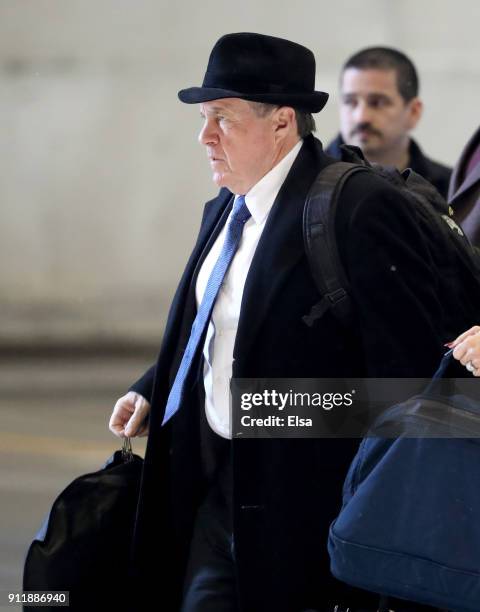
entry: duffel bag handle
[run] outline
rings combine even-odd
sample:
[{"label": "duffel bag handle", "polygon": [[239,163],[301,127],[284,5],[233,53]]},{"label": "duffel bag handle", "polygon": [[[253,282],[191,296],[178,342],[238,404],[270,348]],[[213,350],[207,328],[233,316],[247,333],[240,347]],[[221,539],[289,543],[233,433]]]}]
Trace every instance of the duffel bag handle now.
[{"label": "duffel bag handle", "polygon": [[133,459],[133,453],[132,449],[131,440],[129,437],[125,437],[123,441],[123,445],[121,451],[122,455],[122,459],[124,463],[128,463],[132,461]]}]

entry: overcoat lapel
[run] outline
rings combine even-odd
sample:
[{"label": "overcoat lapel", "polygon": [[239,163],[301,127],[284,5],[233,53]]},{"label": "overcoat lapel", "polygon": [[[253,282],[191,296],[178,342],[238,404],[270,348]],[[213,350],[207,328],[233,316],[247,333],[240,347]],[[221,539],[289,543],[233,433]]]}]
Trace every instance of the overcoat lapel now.
[{"label": "overcoat lapel", "polygon": [[185,306],[190,298],[194,297],[194,290],[192,287],[192,281],[196,275],[199,265],[203,260],[212,242],[221,230],[222,225],[220,221],[229,204],[232,199],[232,195],[228,190],[224,189],[215,200],[211,201],[206,207],[199,234],[197,241],[189,259],[172,304],[171,311],[173,315],[173,319],[168,321],[166,326],[164,342],[168,344],[171,335],[175,337],[175,343],[178,343],[178,338],[175,333],[184,315]]},{"label": "overcoat lapel", "polygon": [[[223,218],[226,218],[229,205],[232,200],[232,194],[224,188],[217,197],[207,204],[205,210],[198,238],[187,264],[174,297],[165,329],[162,347],[157,364],[156,371],[164,374],[155,378],[152,401],[155,405],[164,406],[169,389],[170,383],[168,374],[172,371],[172,365],[178,367],[182,346],[186,344],[191,323],[195,315],[195,280],[200,264],[203,260],[212,242],[221,230]],[[152,411],[152,425],[157,418],[160,424],[163,417],[162,409],[158,411]]]},{"label": "overcoat lapel", "polygon": [[182,324],[176,345],[179,349],[172,361],[172,366],[170,372],[170,383],[172,383],[176,374],[186,346],[190,336],[192,324],[197,312],[195,289],[198,275],[202,265],[224,225],[227,219],[233,204],[233,195],[229,193],[228,197],[217,206],[215,214],[210,214],[207,222],[205,222],[205,229],[201,235],[205,237],[199,250],[194,254],[194,258],[192,263],[193,267],[189,275],[189,285],[187,289],[186,298],[184,302]]},{"label": "overcoat lapel", "polygon": [[[272,207],[246,279],[234,351],[234,360],[241,356],[242,361],[246,358],[264,320],[275,301],[276,296],[292,270],[304,253],[302,225],[304,203],[310,187],[319,171],[328,163],[328,158],[323,154],[320,142],[312,137],[307,137]],[[234,367],[234,376],[240,373]]]},{"label": "overcoat lapel", "polygon": [[476,172],[473,172],[463,184],[460,184],[460,179],[465,162],[466,159],[469,155],[473,147],[478,143],[480,136],[480,127],[479,127],[465,146],[453,170],[452,176],[450,181],[448,197],[449,202],[453,202],[457,198],[473,185],[476,181],[480,180],[480,171],[478,167],[476,168]]},{"label": "overcoat lapel", "polygon": [[461,184],[459,189],[452,195],[451,202],[454,205],[457,199],[458,199],[475,184],[480,180],[480,165],[477,165],[469,174],[463,183]]}]

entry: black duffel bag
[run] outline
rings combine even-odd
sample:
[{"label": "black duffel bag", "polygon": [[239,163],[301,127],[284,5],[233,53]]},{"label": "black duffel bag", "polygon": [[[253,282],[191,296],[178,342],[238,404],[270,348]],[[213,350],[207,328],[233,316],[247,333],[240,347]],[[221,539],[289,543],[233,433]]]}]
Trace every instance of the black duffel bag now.
[{"label": "black duffel bag", "polygon": [[[61,492],[54,502],[48,516],[28,549],[24,566],[23,591],[69,591],[70,610],[85,611],[114,609],[118,612],[129,609],[128,594],[128,566],[143,462],[142,458],[132,453],[129,439],[125,439],[123,448],[112,455],[101,470],[78,477]],[[54,608],[45,607],[25,606],[24,611],[39,610],[46,611]]]}]

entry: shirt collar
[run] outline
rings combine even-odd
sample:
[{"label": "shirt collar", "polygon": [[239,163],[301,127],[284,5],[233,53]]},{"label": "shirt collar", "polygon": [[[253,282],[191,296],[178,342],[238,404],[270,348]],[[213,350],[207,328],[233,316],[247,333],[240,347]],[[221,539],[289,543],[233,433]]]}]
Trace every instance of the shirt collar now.
[{"label": "shirt collar", "polygon": [[253,186],[245,196],[245,202],[256,224],[260,224],[264,222],[277,196],[279,191],[287,176],[300,150],[303,143],[302,138],[276,166],[275,166],[258,182]]}]

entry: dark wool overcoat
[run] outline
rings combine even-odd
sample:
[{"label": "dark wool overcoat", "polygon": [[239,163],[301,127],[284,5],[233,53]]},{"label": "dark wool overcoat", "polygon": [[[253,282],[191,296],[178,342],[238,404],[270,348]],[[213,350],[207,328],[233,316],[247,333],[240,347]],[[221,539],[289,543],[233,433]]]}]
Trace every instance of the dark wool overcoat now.
[{"label": "dark wool overcoat", "polygon": [[[305,141],[273,205],[246,280],[234,351],[233,377],[307,378],[324,377],[429,377],[435,370],[443,350],[442,343],[458,330],[445,331],[443,307],[432,257],[412,204],[381,179],[362,173],[354,176],[343,190],[336,222],[339,250],[351,284],[357,322],[347,329],[328,312],[310,328],[302,319],[320,299],[306,260],[302,231],[302,216],[306,195],[318,172],[332,160],[323,153],[320,142],[310,135]],[[326,543],[329,524],[340,509],[342,481],[359,441],[352,440],[302,439],[234,439],[231,444],[233,468],[233,526],[241,612],[295,612],[336,602],[338,584],[330,575]],[[201,458],[200,415],[203,408],[193,381],[180,410],[166,426],[161,427],[166,399],[188,338],[195,311],[194,288],[199,267],[225,221],[232,204],[232,194],[223,188],[217,197],[206,204],[198,239],[182,276],[171,307],[157,363],[132,388],[151,400],[150,428],[133,547],[131,587],[137,598],[146,594],[147,601],[137,609],[177,610],[195,513],[205,489]]]}]

